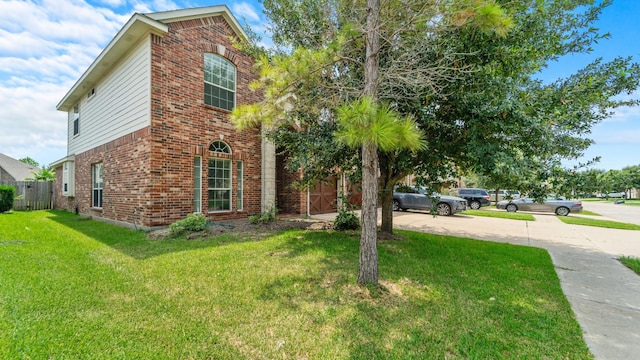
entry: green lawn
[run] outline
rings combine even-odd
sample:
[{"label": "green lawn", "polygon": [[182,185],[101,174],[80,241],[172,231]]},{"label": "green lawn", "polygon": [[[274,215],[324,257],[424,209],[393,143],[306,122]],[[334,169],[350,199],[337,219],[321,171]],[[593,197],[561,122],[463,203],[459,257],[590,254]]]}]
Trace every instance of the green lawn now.
[{"label": "green lawn", "polygon": [[631,257],[621,257],[619,260],[626,266],[632,270],[636,273],[640,275],[640,259]]},{"label": "green lawn", "polygon": [[457,358],[592,359],[560,284],[548,253],[542,249],[401,231],[402,239],[379,242],[381,289],[356,286],[359,240],[358,233],[290,231],[255,240],[227,236],[198,240],[148,240],[145,234],[89,220],[66,212],[39,212],[0,213],[0,359],[431,359]]},{"label": "green lawn", "polygon": [[481,210],[483,209],[476,210],[468,209],[461,213],[464,214],[474,216],[490,217],[497,218],[511,219],[516,220],[535,221],[535,217],[533,215],[525,213],[512,213],[505,210]]},{"label": "green lawn", "polygon": [[640,225],[618,222],[617,221],[605,220],[587,218],[574,216],[557,216],[560,220],[567,224],[580,225],[600,227],[607,228],[629,230],[640,230]]}]

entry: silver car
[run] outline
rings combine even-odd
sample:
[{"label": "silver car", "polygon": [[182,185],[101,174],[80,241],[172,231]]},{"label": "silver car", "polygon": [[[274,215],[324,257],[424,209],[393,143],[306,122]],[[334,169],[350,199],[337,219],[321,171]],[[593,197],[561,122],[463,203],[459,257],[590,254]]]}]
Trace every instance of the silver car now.
[{"label": "silver car", "polygon": [[505,209],[509,212],[515,212],[519,210],[537,212],[552,212],[560,216],[566,216],[570,213],[578,213],[582,212],[583,208],[581,201],[577,200],[544,200],[542,203],[536,202],[532,199],[528,198],[522,198],[514,200],[505,200],[501,201],[496,204],[496,209]]},{"label": "silver car", "polygon": [[[411,187],[405,191],[394,191],[393,196],[393,211],[404,211],[409,209],[431,210],[433,206],[431,198],[425,193],[427,193],[426,189],[419,187]],[[437,214],[441,216],[447,216],[455,214],[455,213],[465,211],[467,207],[467,203],[465,199],[457,197],[444,195],[433,193],[432,196],[437,199],[436,205],[437,207]]]},{"label": "silver car", "polygon": [[[507,198],[511,200],[520,198],[521,196],[520,192],[516,190],[498,190],[498,196],[497,201],[501,201],[507,199]],[[496,192],[494,189],[493,191],[489,191],[490,199],[492,202],[496,202]]]}]

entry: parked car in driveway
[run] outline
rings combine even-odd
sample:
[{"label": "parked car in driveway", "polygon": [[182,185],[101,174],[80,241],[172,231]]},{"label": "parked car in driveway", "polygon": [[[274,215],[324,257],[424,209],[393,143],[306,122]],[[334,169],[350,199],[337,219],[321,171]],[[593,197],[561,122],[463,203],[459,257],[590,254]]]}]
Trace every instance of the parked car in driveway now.
[{"label": "parked car in driveway", "polygon": [[560,216],[566,216],[570,213],[578,213],[582,212],[583,208],[581,201],[577,200],[545,200],[541,203],[537,202],[530,198],[522,198],[514,200],[505,200],[501,201],[496,204],[496,209],[505,209],[509,212],[523,211],[544,212],[552,212]]},{"label": "parked car in driveway", "polygon": [[403,186],[396,189],[393,193],[393,211],[404,211],[408,209],[430,210],[434,207],[431,197],[434,198],[438,215],[447,216],[466,210],[467,206],[466,200],[462,198],[434,193],[428,196],[426,189],[419,187],[407,187]]},{"label": "parked car in driveway", "polygon": [[458,196],[467,200],[468,206],[472,209],[478,209],[483,206],[487,206],[491,205],[490,197],[488,192],[486,190],[477,188],[459,188],[458,191]]},{"label": "parked car in driveway", "polygon": [[497,201],[496,200],[496,191],[494,190],[489,192],[490,197],[490,201],[495,202],[504,200],[511,200],[520,198],[521,196],[520,192],[516,190],[498,190],[497,197]]}]

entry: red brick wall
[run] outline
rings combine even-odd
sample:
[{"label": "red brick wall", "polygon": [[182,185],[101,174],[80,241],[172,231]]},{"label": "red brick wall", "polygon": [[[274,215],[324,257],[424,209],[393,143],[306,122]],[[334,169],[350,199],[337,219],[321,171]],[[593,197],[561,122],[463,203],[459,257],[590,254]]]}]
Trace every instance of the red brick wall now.
[{"label": "red brick wall", "polygon": [[[56,207],[74,212],[77,205],[80,213],[119,223],[132,224],[134,217],[137,226],[148,228],[168,225],[194,212],[193,185],[193,160],[196,155],[202,156],[202,209],[207,214],[207,160],[212,157],[224,157],[232,159],[232,211],[208,213],[211,220],[241,218],[260,213],[261,191],[261,137],[258,129],[239,131],[230,123],[228,111],[204,105],[204,53],[219,53],[219,49],[224,49],[222,54],[237,67],[236,105],[259,101],[258,94],[249,91],[248,86],[254,77],[250,70],[254,61],[234,48],[228,37],[235,35],[223,18],[219,16],[169,24],[169,33],[162,37],[151,35],[151,126],[75,156],[75,198],[61,197],[62,168],[58,169]],[[91,177],[91,165],[102,161],[104,168],[103,208],[91,209],[92,182]],[[244,206],[240,212],[236,207],[236,190],[238,182],[236,168],[237,160],[242,160],[244,165]],[[231,147],[232,155],[221,155],[208,151],[209,144],[217,140],[223,140]]]},{"label": "red brick wall", "polygon": [[70,211],[74,211],[75,207],[75,197],[66,197],[62,196],[62,189],[63,183],[62,179],[63,173],[63,166],[59,166],[54,169],[56,173],[56,180],[54,186],[54,208],[64,210]]},{"label": "red brick wall", "polygon": [[300,191],[292,188],[291,185],[293,182],[301,179],[301,175],[299,172],[293,173],[290,172],[285,168],[287,159],[286,155],[279,154],[276,158],[276,172],[277,182],[276,187],[277,197],[276,204],[279,214],[307,214],[307,210],[306,191]]},{"label": "red brick wall", "polygon": [[[148,206],[150,197],[147,191],[150,180],[148,176],[149,172],[150,146],[150,128],[145,128],[75,156],[75,197],[61,197],[62,175],[62,167],[57,168],[56,197],[56,208],[74,212],[77,208],[80,214],[104,219],[116,223],[122,223],[133,224],[134,218],[137,226],[149,227],[151,216]],[[103,200],[102,209],[92,208],[92,164],[103,163]]]},{"label": "red brick wall", "polygon": [[[211,220],[238,218],[260,213],[261,189],[261,141],[258,129],[237,131],[229,119],[230,112],[204,104],[204,53],[221,54],[237,67],[236,105],[253,103],[259,100],[258,94],[250,91],[248,85],[255,78],[251,71],[253,60],[234,48],[228,37],[235,35],[223,18],[219,17],[196,19],[169,24],[169,33],[162,37],[152,37],[151,136],[150,167],[151,171],[148,189],[150,196],[150,226],[166,225],[193,212],[193,157],[201,154],[203,162],[202,192],[203,196],[203,212],[207,207],[207,159],[214,157],[227,157],[232,159],[232,211],[209,213]],[[236,159],[244,162],[244,206],[242,211],[236,210]],[[208,151],[209,144],[217,140],[224,140],[231,148],[232,156],[219,155]]]}]

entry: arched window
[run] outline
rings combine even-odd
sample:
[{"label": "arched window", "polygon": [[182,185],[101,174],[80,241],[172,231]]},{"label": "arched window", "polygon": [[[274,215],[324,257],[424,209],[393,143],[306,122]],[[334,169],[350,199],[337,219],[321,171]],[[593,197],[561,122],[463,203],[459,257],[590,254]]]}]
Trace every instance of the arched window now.
[{"label": "arched window", "polygon": [[228,144],[227,144],[223,141],[218,140],[211,143],[209,147],[209,151],[220,153],[229,154],[231,154],[231,150]]},{"label": "arched window", "polygon": [[204,100],[205,104],[231,111],[235,105],[236,81],[236,68],[230,61],[216,54],[206,53],[204,56]]},{"label": "arched window", "polygon": [[[210,158],[208,161],[208,211],[231,211],[232,202],[232,161],[228,158]],[[220,140],[211,142],[208,150],[218,154],[231,154],[231,149],[228,144]]]}]

